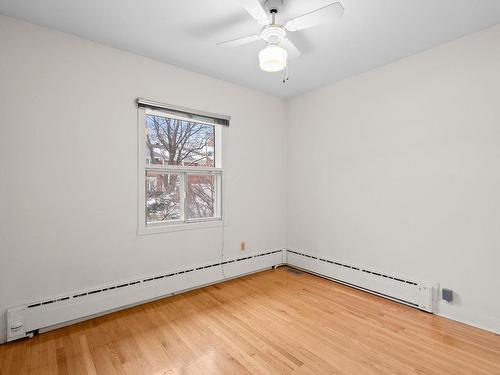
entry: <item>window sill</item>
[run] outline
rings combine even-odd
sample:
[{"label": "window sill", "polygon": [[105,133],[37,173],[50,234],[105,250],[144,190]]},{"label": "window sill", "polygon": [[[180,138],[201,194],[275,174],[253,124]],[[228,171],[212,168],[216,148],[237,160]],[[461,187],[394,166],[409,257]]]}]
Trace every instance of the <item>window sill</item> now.
[{"label": "window sill", "polygon": [[185,223],[174,224],[160,225],[154,225],[143,227],[137,229],[137,235],[143,235],[165,233],[180,231],[196,230],[210,228],[215,228],[224,226],[223,220],[217,219],[215,220],[210,220],[200,221]]}]

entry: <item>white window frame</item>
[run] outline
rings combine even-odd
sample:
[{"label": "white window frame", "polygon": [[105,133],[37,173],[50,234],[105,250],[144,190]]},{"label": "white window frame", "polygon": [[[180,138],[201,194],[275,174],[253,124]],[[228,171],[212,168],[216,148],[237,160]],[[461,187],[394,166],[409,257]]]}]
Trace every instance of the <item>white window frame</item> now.
[{"label": "white window frame", "polygon": [[[224,163],[223,158],[223,144],[224,126],[207,123],[209,125],[214,126],[215,132],[215,167],[200,167],[169,165],[162,165],[146,164],[146,138],[145,133],[146,119],[147,115],[155,115],[163,117],[172,118],[188,121],[192,120],[166,112],[160,110],[138,107],[138,127],[137,131],[138,139],[138,225],[137,232],[139,235],[208,228],[224,226],[223,215],[223,200],[224,180],[223,167]],[[146,184],[147,180],[146,171],[155,171],[165,173],[179,174],[183,175],[181,190],[181,210],[185,219],[165,222],[151,223],[146,224]],[[185,214],[186,208],[186,192],[187,176],[193,174],[216,175],[216,182],[215,217],[207,218],[197,218],[187,219]],[[205,122],[196,120],[196,124]]]}]

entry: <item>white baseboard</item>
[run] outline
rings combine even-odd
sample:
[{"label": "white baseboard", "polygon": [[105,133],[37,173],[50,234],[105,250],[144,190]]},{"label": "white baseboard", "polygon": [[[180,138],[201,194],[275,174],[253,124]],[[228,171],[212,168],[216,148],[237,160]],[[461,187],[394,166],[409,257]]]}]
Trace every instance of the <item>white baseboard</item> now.
[{"label": "white baseboard", "polygon": [[488,316],[478,315],[477,313],[471,314],[464,313],[460,310],[458,314],[447,312],[439,311],[435,313],[435,314],[441,317],[455,321],[461,323],[486,331],[494,333],[500,336],[500,318],[496,318]]}]

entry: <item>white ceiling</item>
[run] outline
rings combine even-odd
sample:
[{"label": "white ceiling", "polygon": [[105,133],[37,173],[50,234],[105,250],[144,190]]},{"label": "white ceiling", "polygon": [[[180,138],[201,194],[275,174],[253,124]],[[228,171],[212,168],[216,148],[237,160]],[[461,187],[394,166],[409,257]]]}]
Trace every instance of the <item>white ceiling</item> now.
[{"label": "white ceiling", "polygon": [[[290,34],[290,38],[302,51],[304,55],[290,63],[290,80],[283,85],[280,73],[265,73],[259,70],[257,56],[264,43],[260,41],[250,45],[231,48],[215,46],[216,42],[260,32],[260,27],[235,0],[0,0],[0,13],[25,20],[188,69],[283,97],[293,96],[373,68],[500,22],[500,0],[341,0],[346,10],[343,19],[330,24]],[[285,0],[285,6],[278,18],[280,22],[333,2],[333,0]]]}]

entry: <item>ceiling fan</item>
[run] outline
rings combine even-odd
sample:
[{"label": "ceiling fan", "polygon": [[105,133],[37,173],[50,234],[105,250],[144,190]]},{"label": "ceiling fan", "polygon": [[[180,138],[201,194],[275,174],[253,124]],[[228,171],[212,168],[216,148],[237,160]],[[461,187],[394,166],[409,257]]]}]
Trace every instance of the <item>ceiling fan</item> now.
[{"label": "ceiling fan", "polygon": [[231,47],[238,46],[261,40],[266,42],[266,47],[259,52],[259,65],[262,70],[268,72],[278,72],[284,70],[288,65],[287,60],[298,58],[301,54],[299,49],[286,37],[288,32],[293,32],[298,31],[329,22],[333,19],[342,17],[344,9],[340,2],[336,1],[320,8],[294,18],[283,24],[276,24],[276,16],[282,8],[284,4],[283,0],[266,0],[263,7],[259,0],[234,0],[242,5],[242,7],[260,24],[264,26],[259,34],[251,35],[240,38],[218,43],[216,45]]}]

